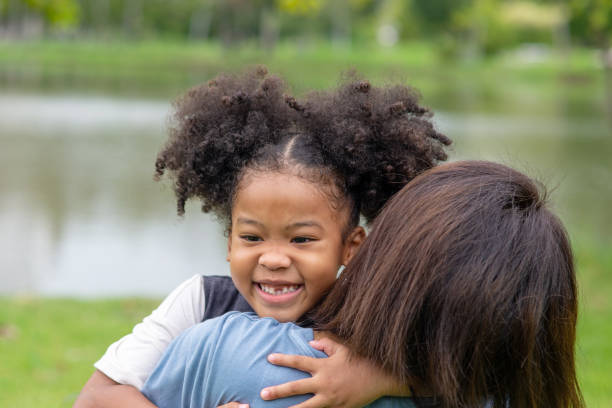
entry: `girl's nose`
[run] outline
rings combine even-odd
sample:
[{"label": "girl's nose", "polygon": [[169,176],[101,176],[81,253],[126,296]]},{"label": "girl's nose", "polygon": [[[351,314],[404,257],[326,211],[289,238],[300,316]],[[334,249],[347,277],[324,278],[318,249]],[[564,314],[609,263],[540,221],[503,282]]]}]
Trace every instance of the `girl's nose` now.
[{"label": "girl's nose", "polygon": [[260,256],[258,263],[262,266],[270,270],[284,269],[289,267],[291,263],[291,259],[285,254],[281,251],[275,249],[267,251]]}]

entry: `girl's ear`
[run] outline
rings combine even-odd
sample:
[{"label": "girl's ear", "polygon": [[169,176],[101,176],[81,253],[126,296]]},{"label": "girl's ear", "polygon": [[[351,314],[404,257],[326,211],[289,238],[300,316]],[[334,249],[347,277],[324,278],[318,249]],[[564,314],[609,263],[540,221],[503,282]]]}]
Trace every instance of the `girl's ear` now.
[{"label": "girl's ear", "polygon": [[232,239],[231,232],[228,236],[227,241],[227,250],[226,261],[229,262],[230,262],[231,251]]},{"label": "girl's ear", "polygon": [[342,261],[343,265],[347,265],[352,258],[357,252],[366,237],[366,233],[363,227],[357,225],[351,232],[347,238],[345,242]]}]

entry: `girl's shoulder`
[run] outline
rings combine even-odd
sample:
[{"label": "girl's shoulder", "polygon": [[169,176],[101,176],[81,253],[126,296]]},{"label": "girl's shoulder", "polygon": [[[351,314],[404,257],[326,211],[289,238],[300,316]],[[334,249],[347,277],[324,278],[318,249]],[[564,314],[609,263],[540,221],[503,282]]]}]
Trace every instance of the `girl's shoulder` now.
[{"label": "girl's shoulder", "polygon": [[204,311],[202,321],[208,320],[222,315],[230,311],[245,312],[254,312],[248,303],[236,288],[230,276],[223,276],[203,275],[202,282],[204,301]]}]

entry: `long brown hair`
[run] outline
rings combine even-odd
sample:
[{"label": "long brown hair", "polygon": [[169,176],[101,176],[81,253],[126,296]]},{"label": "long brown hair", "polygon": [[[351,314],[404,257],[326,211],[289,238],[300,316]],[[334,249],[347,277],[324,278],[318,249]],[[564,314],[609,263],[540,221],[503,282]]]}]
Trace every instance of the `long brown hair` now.
[{"label": "long brown hair", "polygon": [[355,354],[371,359],[403,382],[416,379],[428,386],[443,407],[485,406],[500,407],[581,407],[583,403],[575,373],[574,353],[577,312],[577,295],[572,253],[566,232],[561,222],[548,208],[536,184],[523,174],[505,166],[489,162],[467,161],[441,165],[420,175],[394,196],[374,222],[370,236],[348,266],[313,318],[318,327],[332,332],[344,340]]}]

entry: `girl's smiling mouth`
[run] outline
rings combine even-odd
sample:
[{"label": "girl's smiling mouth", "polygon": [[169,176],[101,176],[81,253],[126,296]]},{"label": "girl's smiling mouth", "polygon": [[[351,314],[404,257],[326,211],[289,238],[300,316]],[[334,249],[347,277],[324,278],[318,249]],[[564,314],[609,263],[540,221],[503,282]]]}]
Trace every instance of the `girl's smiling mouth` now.
[{"label": "girl's smiling mouth", "polygon": [[295,298],[303,290],[304,286],[303,284],[286,283],[254,282],[254,285],[259,296],[267,303],[285,303]]}]

